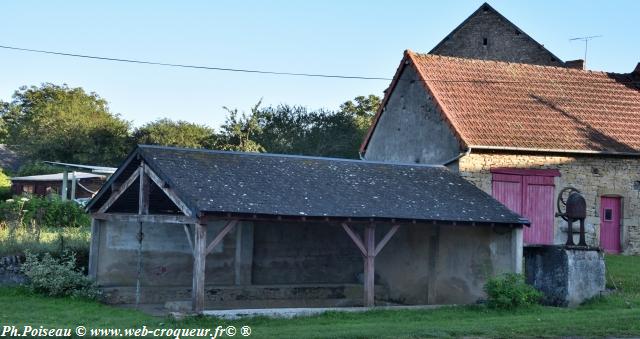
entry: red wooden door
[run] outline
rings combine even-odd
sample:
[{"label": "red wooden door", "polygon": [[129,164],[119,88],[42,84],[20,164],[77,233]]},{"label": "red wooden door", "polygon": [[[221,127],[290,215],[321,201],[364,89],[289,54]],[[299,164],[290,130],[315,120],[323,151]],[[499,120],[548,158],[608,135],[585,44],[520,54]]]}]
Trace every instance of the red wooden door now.
[{"label": "red wooden door", "polygon": [[492,192],[494,198],[516,213],[522,214],[522,176],[518,175],[495,174],[493,175]]},{"label": "red wooden door", "polygon": [[523,199],[523,214],[531,223],[531,227],[525,227],[523,233],[523,239],[526,244],[553,244],[554,216],[554,191],[555,189],[552,177],[534,176],[524,176],[523,181],[524,192]]},{"label": "red wooden door", "polygon": [[600,246],[608,253],[620,253],[620,233],[621,201],[619,197],[601,197],[601,206],[600,217],[601,221],[600,232]]},{"label": "red wooden door", "polygon": [[527,218],[531,223],[531,227],[525,227],[523,233],[523,239],[526,244],[553,244],[554,216],[554,186],[553,177],[547,176],[523,175],[518,175],[494,173],[493,176],[492,191],[493,197],[515,212]]}]

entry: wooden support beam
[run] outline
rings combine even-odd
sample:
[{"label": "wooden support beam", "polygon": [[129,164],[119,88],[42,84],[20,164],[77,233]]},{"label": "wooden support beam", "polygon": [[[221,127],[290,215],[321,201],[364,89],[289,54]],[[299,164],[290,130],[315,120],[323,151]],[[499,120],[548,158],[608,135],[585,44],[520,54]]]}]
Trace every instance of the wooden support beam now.
[{"label": "wooden support beam", "polygon": [[106,212],[121,195],[132,185],[139,176],[140,172],[139,171],[135,171],[117,190],[112,192],[111,195],[108,199],[100,208],[97,212],[102,213]]},{"label": "wooden support beam", "polygon": [[376,246],[375,241],[375,224],[373,223],[366,225],[364,231],[364,240],[361,240],[359,236],[345,223],[342,223],[342,227],[360,250],[364,259],[364,307],[374,307],[375,303],[375,258],[398,230],[400,226],[397,224],[392,226],[392,227]]},{"label": "wooden support beam", "polygon": [[91,216],[95,219],[103,220],[107,220],[127,222],[139,222],[158,223],[181,224],[193,224],[197,222],[197,220],[193,218],[180,215],[170,215],[152,214],[142,215],[130,213],[93,213]]},{"label": "wooden support beam", "polygon": [[375,270],[374,266],[375,258],[375,227],[374,223],[369,225],[365,226],[364,235],[364,245],[367,253],[364,259],[364,307],[375,307],[374,294],[375,283],[374,279],[375,275]]},{"label": "wooden support beam", "polygon": [[375,256],[377,256],[384,247],[397,231],[399,229],[400,225],[393,225],[392,227],[383,238],[375,247],[374,257]]},{"label": "wooden support beam", "polygon": [[143,215],[149,215],[149,199],[150,189],[148,176],[144,173],[144,169],[145,165],[143,161],[140,166],[139,170],[139,209],[138,214]]},{"label": "wooden support beam", "polygon": [[340,224],[355,244],[360,250],[363,256],[367,256],[367,251],[362,241],[358,235],[345,223]]},{"label": "wooden support beam", "polygon": [[192,309],[194,313],[201,314],[204,309],[205,270],[206,264],[206,248],[207,226],[206,224],[197,223],[195,226],[194,251],[193,277],[192,290]]},{"label": "wooden support beam", "polygon": [[168,187],[167,183],[158,176],[149,166],[145,166],[144,171],[148,176],[170,199],[185,215],[190,217],[193,216],[193,212],[191,210],[178,196],[172,187]]},{"label": "wooden support beam", "polygon": [[184,231],[185,231],[189,246],[191,250],[192,256],[194,255],[194,247],[191,234],[190,225],[188,224],[184,224]]},{"label": "wooden support beam", "polygon": [[206,248],[206,254],[208,254],[212,252],[212,251],[223,239],[235,226],[238,222],[238,220],[232,220],[228,222],[227,223],[224,227]]}]

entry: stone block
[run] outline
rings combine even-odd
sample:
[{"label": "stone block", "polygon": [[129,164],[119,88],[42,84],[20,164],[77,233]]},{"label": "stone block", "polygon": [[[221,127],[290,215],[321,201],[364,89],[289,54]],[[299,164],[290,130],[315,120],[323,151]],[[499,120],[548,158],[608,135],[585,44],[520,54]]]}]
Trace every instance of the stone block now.
[{"label": "stone block", "polygon": [[575,249],[567,249],[563,246],[555,245],[548,246],[532,246],[524,248],[526,281],[537,289],[544,293],[544,303],[548,305],[574,307],[589,299],[599,295],[605,288],[605,266],[603,253],[596,249],[581,250]]}]

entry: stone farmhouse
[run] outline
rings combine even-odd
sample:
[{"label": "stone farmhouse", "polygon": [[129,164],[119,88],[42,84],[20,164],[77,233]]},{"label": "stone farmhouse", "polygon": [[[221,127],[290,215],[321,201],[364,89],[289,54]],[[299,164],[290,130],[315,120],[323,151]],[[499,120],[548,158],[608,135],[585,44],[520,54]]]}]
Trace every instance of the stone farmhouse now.
[{"label": "stone farmhouse", "polygon": [[563,187],[572,186],[584,193],[589,208],[587,222],[590,245],[600,246],[609,252],[640,254],[640,66],[626,75],[560,67],[422,54],[406,51],[374,122],[360,150],[365,160],[428,164],[442,164],[460,172],[462,176],[531,221],[531,227],[524,230],[524,244],[543,244],[562,243],[566,238],[566,223],[555,217],[556,196]]}]

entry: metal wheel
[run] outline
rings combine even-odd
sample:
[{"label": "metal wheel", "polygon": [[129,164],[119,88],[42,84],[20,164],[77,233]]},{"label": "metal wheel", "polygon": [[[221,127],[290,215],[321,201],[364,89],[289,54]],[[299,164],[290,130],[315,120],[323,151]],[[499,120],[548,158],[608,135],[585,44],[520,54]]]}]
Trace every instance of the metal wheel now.
[{"label": "metal wheel", "polygon": [[575,193],[579,193],[581,192],[577,189],[569,186],[562,189],[558,195],[557,200],[557,205],[558,215],[563,219],[568,222],[568,218],[565,216],[566,210],[566,203],[568,198],[572,193],[577,192]]}]

